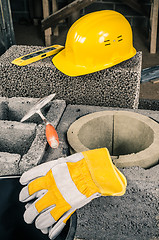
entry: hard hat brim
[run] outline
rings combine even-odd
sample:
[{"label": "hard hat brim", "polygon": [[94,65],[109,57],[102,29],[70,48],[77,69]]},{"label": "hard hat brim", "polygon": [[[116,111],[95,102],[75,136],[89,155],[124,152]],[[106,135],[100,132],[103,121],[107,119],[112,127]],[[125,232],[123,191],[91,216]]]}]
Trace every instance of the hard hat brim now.
[{"label": "hard hat brim", "polygon": [[66,56],[66,50],[64,49],[58,53],[58,54],[53,57],[52,61],[56,68],[62,72],[66,75],[71,76],[71,77],[84,75],[103,70],[118,64],[133,57],[136,53],[136,49],[134,47],[130,50],[132,51],[127,55],[123,57],[121,56],[120,60],[119,58],[112,61],[114,62],[110,62],[107,64],[94,66],[92,70],[92,66],[84,66],[76,64],[70,59],[67,57]]}]

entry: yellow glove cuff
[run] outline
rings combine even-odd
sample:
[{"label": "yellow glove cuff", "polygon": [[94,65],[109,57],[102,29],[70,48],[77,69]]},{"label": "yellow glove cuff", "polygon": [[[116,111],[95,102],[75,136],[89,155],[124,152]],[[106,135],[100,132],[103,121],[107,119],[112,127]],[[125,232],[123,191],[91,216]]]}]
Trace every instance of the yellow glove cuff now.
[{"label": "yellow glove cuff", "polygon": [[126,190],[127,181],[123,174],[118,170],[112,162],[110,155],[107,149],[105,148],[100,148],[102,149],[98,149],[82,152],[82,153],[85,159],[89,169],[91,177],[92,177],[93,181],[98,188],[99,188],[100,192],[103,196],[109,196],[107,195],[116,196],[120,196],[124,194]]}]

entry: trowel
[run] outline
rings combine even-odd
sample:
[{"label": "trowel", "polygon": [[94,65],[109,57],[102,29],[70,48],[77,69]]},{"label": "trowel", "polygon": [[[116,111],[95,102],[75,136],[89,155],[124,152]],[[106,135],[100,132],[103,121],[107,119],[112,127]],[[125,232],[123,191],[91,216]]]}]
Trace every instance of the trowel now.
[{"label": "trowel", "polygon": [[39,100],[29,111],[21,120],[21,122],[23,122],[30,118],[32,116],[36,113],[39,114],[39,115],[46,125],[46,137],[47,141],[51,147],[52,148],[58,148],[59,144],[59,140],[58,135],[55,129],[47,120],[44,116],[41,111],[42,108],[53,99],[56,94],[52,94]]}]

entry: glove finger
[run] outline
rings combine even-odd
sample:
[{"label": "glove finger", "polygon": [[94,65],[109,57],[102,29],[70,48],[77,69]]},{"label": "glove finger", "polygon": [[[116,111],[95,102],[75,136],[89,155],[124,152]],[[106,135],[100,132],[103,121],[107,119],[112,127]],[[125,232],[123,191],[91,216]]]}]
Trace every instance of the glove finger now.
[{"label": "glove finger", "polygon": [[45,194],[47,191],[46,189],[41,190],[37,192],[36,192],[30,196],[29,192],[28,191],[28,186],[24,187],[21,191],[19,195],[19,201],[24,202],[26,202],[32,200],[36,198],[38,198]]},{"label": "glove finger", "polygon": [[[25,212],[24,213],[24,218],[25,222],[29,224],[33,222],[38,215],[40,214],[36,208],[35,206],[36,202],[40,200],[43,196],[43,195],[35,201],[28,207],[27,208]],[[53,209],[55,206],[56,205],[51,205],[53,206],[49,206],[49,209],[51,208]],[[46,210],[43,210],[43,212],[47,210],[48,210],[48,208],[44,209]]]},{"label": "glove finger", "polygon": [[55,221],[50,212],[54,207],[53,207],[51,208],[50,208],[44,212],[39,215],[36,220],[35,223],[36,228],[41,229],[41,230],[49,227],[53,225],[53,223],[54,225],[56,221]]},{"label": "glove finger", "polygon": [[44,228],[46,229],[41,229],[41,232],[44,234],[48,234],[49,232],[49,228]]},{"label": "glove finger", "polygon": [[32,180],[38,177],[40,177],[46,175],[47,172],[52,168],[58,164],[63,163],[61,162],[65,162],[65,159],[63,158],[59,158],[61,159],[55,160],[41,164],[33,168],[22,174],[21,179],[20,177],[20,182],[22,185],[26,185],[27,184]]},{"label": "glove finger", "polygon": [[26,209],[33,203],[28,203],[25,205],[25,209]]},{"label": "glove finger", "polygon": [[35,205],[36,204],[31,204],[31,205],[27,207],[25,212],[24,213],[24,220],[27,224],[31,224],[34,220],[39,214],[39,213],[36,208]]},{"label": "glove finger", "polygon": [[68,219],[69,219],[76,209],[72,209],[74,208],[71,209],[61,217],[59,221],[51,228],[49,230],[49,238],[52,240],[56,238],[61,232],[65,226]]},{"label": "glove finger", "polygon": [[66,224],[62,222],[58,225],[58,228],[57,226],[55,230],[54,227],[49,230],[49,238],[52,240],[54,240],[61,232],[65,226]]}]

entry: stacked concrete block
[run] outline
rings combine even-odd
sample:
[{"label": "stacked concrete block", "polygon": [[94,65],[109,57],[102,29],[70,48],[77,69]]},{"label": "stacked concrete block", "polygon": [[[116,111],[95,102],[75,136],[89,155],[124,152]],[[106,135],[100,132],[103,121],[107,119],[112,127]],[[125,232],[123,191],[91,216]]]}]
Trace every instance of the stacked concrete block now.
[{"label": "stacked concrete block", "polygon": [[15,45],[6,51],[0,58],[0,67],[1,95],[7,97],[42,97],[54,92],[56,92],[56,98],[65,100],[69,103],[74,104],[81,104],[107,106],[131,108],[138,108],[141,71],[142,54],[139,52],[132,58],[113,67],[90,74],[76,77],[70,77],[64,74],[57,69],[55,67],[52,62],[52,57],[50,57],[23,67],[17,66],[12,64],[11,61],[19,57],[37,50],[41,50],[41,47],[33,46],[17,46]]},{"label": "stacked concrete block", "polygon": [[4,152],[15,153],[22,155],[23,155],[27,152],[30,147],[33,140],[35,136],[36,130],[36,124],[31,124],[9,121],[0,121],[0,151]]},{"label": "stacked concrete block", "polygon": [[[24,155],[19,163],[19,167],[20,173],[22,173],[27,170],[43,162],[44,162],[47,157],[46,149],[48,145],[47,144],[45,133],[45,126],[41,124],[37,126],[37,129],[36,136],[28,152]],[[66,105],[65,101],[59,100],[57,100],[52,103],[52,104],[49,111],[48,110],[47,116],[46,116],[50,123],[56,128],[59,122],[64,110],[66,106]],[[55,150],[53,149],[52,149],[53,151]],[[46,157],[45,155],[46,153]]]},{"label": "stacked concrete block", "polygon": [[[0,98],[0,133],[0,176],[9,175],[18,175],[38,164],[40,164],[43,158],[46,149],[48,145],[47,144],[45,133],[45,126],[40,118],[37,114],[29,119],[24,123],[20,123],[21,118],[25,115],[28,110],[34,105],[37,99],[33,98]],[[42,110],[45,112],[46,117],[48,113],[48,119],[53,125],[56,128],[60,120],[66,105],[65,101],[61,100],[56,100],[46,105],[46,108]]]}]

